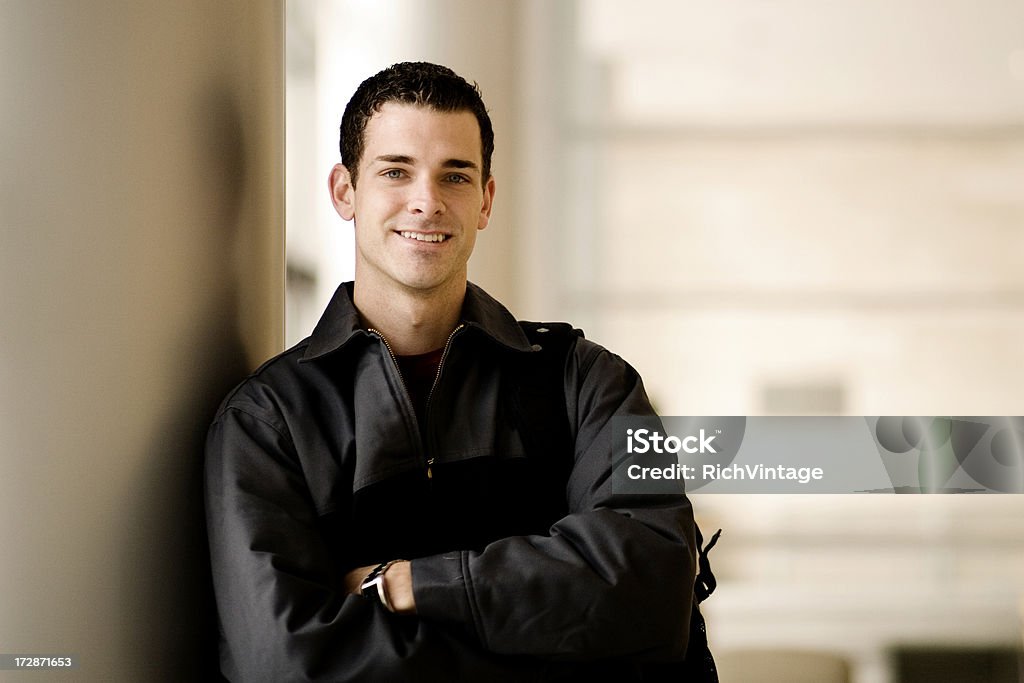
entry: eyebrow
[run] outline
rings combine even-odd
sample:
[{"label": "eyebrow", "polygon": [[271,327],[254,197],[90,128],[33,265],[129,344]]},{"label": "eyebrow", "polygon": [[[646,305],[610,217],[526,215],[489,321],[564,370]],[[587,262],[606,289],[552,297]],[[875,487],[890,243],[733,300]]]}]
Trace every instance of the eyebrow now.
[{"label": "eyebrow", "polygon": [[[463,159],[451,158],[442,162],[442,167],[447,168],[479,170],[479,165],[472,161]],[[413,165],[415,161],[415,158],[405,155],[395,155],[387,154],[375,157],[375,161],[387,163],[395,163]]]}]

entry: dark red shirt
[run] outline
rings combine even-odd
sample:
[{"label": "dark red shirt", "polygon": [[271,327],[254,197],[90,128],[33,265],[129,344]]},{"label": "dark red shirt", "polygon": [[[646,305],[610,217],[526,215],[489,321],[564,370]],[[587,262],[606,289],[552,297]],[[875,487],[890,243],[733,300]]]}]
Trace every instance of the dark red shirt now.
[{"label": "dark red shirt", "polygon": [[435,381],[443,353],[443,347],[423,354],[401,356],[397,356],[397,362],[413,404],[420,427],[422,433],[425,422],[427,402]]}]

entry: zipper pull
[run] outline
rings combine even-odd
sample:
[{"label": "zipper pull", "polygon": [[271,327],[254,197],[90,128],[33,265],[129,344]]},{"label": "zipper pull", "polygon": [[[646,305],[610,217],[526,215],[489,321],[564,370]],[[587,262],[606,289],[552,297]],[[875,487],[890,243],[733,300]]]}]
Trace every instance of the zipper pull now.
[{"label": "zipper pull", "polygon": [[434,463],[435,458],[429,458],[427,461],[427,468],[426,473],[428,479],[432,479],[432,466]]}]

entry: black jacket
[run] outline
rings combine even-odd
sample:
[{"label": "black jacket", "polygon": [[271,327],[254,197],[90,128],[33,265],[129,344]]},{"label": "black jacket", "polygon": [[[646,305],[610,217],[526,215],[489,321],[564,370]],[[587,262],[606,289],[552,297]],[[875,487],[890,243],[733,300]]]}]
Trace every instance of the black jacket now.
[{"label": "black jacket", "polygon": [[[685,650],[695,567],[693,518],[688,499],[611,495],[611,417],[653,414],[638,374],[620,358],[586,339],[575,341],[564,366],[564,394],[575,453],[539,453],[527,448],[504,394],[536,351],[508,310],[470,283],[463,309],[463,324],[450,339],[431,395],[423,433],[390,351],[381,336],[361,328],[348,285],[341,286],[310,338],[263,365],[226,398],[210,430],[206,462],[207,516],[220,627],[222,672],[230,679],[249,681],[326,680],[434,681],[573,680],[613,674],[617,680],[649,680],[639,662],[678,659]],[[411,559],[417,616],[396,616],[363,597],[346,595],[340,581],[348,569],[397,558]],[[568,474],[551,486],[560,461]]]}]

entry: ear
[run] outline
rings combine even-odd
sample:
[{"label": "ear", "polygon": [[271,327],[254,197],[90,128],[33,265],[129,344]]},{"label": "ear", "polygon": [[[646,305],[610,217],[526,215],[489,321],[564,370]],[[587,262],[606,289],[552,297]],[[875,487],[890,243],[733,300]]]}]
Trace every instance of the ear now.
[{"label": "ear", "polygon": [[346,221],[352,220],[354,216],[354,189],[348,169],[343,165],[339,163],[332,168],[329,177],[329,188],[333,205],[338,214]]},{"label": "ear", "polygon": [[478,225],[478,230],[484,230],[488,225],[492,210],[495,191],[495,181],[493,175],[485,183],[483,190],[483,196],[481,210]]}]

